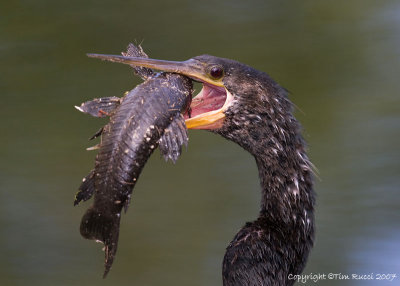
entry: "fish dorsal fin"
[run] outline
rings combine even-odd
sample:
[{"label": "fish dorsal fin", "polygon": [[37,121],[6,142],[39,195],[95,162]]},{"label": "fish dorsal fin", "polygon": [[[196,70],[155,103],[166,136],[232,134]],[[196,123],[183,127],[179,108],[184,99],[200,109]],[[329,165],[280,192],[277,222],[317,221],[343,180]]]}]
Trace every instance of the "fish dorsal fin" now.
[{"label": "fish dorsal fin", "polygon": [[[127,52],[122,52],[122,55],[128,57],[135,57],[148,58],[148,55],[145,53],[140,45],[136,46],[134,44],[130,43],[127,48]],[[148,68],[131,65],[137,75],[138,75],[144,80],[154,75],[154,72],[150,69]]]}]

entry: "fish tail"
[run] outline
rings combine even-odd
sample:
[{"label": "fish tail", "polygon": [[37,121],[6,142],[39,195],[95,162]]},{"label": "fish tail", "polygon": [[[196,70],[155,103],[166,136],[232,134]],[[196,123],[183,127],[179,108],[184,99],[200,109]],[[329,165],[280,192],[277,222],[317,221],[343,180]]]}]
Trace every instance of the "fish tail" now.
[{"label": "fish tail", "polygon": [[81,234],[84,238],[98,241],[103,243],[105,247],[105,269],[104,273],[103,278],[105,278],[111,268],[117,249],[119,232],[120,220],[120,213],[114,214],[105,214],[93,206],[91,206],[86,212],[83,217],[81,222],[80,231]]}]

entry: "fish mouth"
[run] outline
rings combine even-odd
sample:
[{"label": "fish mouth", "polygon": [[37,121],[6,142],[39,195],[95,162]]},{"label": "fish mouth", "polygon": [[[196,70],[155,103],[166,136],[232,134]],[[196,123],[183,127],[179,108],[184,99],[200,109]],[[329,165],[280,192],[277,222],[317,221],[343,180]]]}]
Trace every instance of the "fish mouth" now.
[{"label": "fish mouth", "polygon": [[132,65],[140,66],[163,71],[181,74],[203,84],[201,91],[193,98],[189,109],[184,114],[185,122],[188,129],[201,129],[214,130],[222,127],[225,117],[225,112],[231,104],[233,100],[233,96],[229,92],[224,85],[223,80],[223,75],[217,78],[210,75],[210,66],[215,66],[213,64],[202,62],[194,58],[182,62],[174,61],[157,60],[148,58],[130,57],[115,55],[92,54],[88,54],[89,57],[98,58],[104,60]]}]

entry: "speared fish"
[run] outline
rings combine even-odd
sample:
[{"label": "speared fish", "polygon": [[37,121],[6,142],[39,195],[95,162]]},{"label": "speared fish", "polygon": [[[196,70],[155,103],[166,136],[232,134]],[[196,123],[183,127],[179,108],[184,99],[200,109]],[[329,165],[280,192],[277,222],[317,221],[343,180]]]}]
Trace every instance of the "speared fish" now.
[{"label": "speared fish", "polygon": [[[114,97],[101,98],[86,102],[76,108],[80,111],[96,117],[110,117],[110,122],[93,135],[91,139],[101,136],[101,143],[92,149],[99,149],[95,162],[95,167],[84,179],[75,198],[74,205],[87,200],[94,196],[94,201],[84,215],[81,222],[80,231],[83,237],[101,242],[105,245],[105,278],[111,267],[117,250],[121,212],[124,207],[126,213],[131,197],[132,191],[147,160],[157,147],[166,160],[176,161],[181,153],[183,145],[187,145],[188,139],[186,125],[182,114],[188,111],[193,91],[192,81],[184,76],[172,73],[155,73],[149,68],[132,66],[135,72],[146,81],[127,93],[122,98]],[[147,57],[141,47],[130,44],[126,53],[121,53],[125,56]]]}]

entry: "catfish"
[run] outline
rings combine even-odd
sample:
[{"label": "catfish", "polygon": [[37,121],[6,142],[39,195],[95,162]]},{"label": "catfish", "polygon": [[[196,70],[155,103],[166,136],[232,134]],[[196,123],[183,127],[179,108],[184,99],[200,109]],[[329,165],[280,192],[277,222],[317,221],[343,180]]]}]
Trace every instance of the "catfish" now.
[{"label": "catfish", "polygon": [[[81,219],[80,232],[84,238],[95,240],[104,244],[105,256],[105,269],[103,277],[105,278],[111,267],[117,251],[121,212],[128,209],[133,189],[147,160],[158,146],[165,160],[176,161],[181,153],[183,145],[187,145],[188,140],[187,131],[183,115],[189,108],[192,96],[193,88],[192,80],[182,75],[171,73],[155,73],[150,69],[133,66],[135,72],[145,81],[127,93],[122,98],[114,97],[101,98],[86,102],[75,108],[96,117],[110,117],[110,121],[91,138],[101,137],[101,143],[90,149],[99,149],[95,161],[95,168],[83,179],[73,205],[88,200],[94,195],[94,201]],[[127,52],[122,55],[140,57],[148,57],[141,48],[130,43]]]}]

